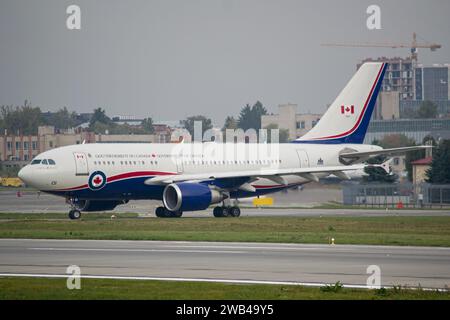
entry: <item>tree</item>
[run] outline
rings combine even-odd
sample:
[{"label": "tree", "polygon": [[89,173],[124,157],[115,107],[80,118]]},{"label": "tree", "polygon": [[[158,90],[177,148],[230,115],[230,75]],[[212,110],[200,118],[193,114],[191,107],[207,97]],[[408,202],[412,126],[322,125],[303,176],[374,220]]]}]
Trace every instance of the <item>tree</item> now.
[{"label": "tree", "polygon": [[94,132],[97,133],[106,133],[107,129],[109,133],[113,133],[111,129],[114,129],[115,125],[111,119],[107,116],[106,115],[105,111],[101,108],[96,108],[90,120],[89,125],[89,130]]},{"label": "tree", "polygon": [[278,137],[278,141],[274,141],[270,140],[273,138],[271,136],[272,130],[277,129],[278,129],[278,125],[276,124],[271,124],[265,127],[266,130],[267,128],[267,142],[270,143],[284,143],[288,142],[289,138],[289,130],[287,129],[279,129]]},{"label": "tree", "polygon": [[224,132],[227,129],[233,129],[233,130],[238,128],[236,119],[232,116],[227,116],[227,119],[226,117],[224,125],[222,129]]},{"label": "tree", "polygon": [[261,116],[267,114],[267,111],[260,101],[257,101],[252,107],[248,104],[241,109],[240,114],[238,120],[238,127],[245,131],[249,129],[253,129],[257,130],[261,129]]},{"label": "tree", "polygon": [[9,134],[17,134],[30,135],[37,134],[38,126],[43,125],[44,123],[42,117],[41,111],[39,107],[32,107],[30,103],[26,99],[22,106],[12,107],[14,106],[2,106],[0,109],[0,115],[2,126],[2,131],[7,130]]},{"label": "tree", "polygon": [[430,101],[423,101],[421,105],[417,112],[417,118],[424,119],[436,118],[438,116],[437,105]]},{"label": "tree", "polygon": [[148,117],[150,118],[146,118],[143,120],[141,125],[145,132],[148,133],[153,134],[154,132],[153,122],[152,118]]},{"label": "tree", "polygon": [[[365,170],[363,171],[368,175],[363,177],[363,181],[368,182],[375,182],[394,183],[398,178],[399,177],[395,174],[388,174],[383,168],[377,167],[367,167],[363,169]],[[368,159],[367,163],[372,164],[380,164],[386,161],[386,157],[380,155],[375,157],[371,158]]]},{"label": "tree", "polygon": [[377,145],[379,145],[383,147],[384,148],[396,148],[409,146],[413,146],[416,144],[415,143],[414,139],[410,138],[403,134],[388,134],[390,135],[385,135],[381,140],[377,141]]},{"label": "tree", "polygon": [[446,139],[447,140],[442,140],[434,150],[432,162],[430,168],[426,173],[427,178],[426,182],[433,183],[445,184],[450,183],[450,148],[450,140]]},{"label": "tree", "polygon": [[89,126],[91,126],[97,122],[104,124],[108,124],[107,125],[112,123],[112,120],[105,114],[105,110],[104,110],[100,108],[96,108],[98,109],[94,109],[94,112],[90,120],[90,122]]},{"label": "tree", "polygon": [[202,132],[201,134],[203,139],[203,136],[206,130],[208,130],[212,128],[212,124],[211,119],[205,117],[200,115],[196,115],[198,116],[191,116],[182,121],[182,124],[186,130],[190,133],[191,137],[195,138],[194,133],[194,126],[196,121],[201,121],[202,123]]},{"label": "tree", "polygon": [[77,116],[75,112],[69,112],[66,107],[63,107],[56,112],[54,113],[49,113],[47,118],[45,122],[48,126],[49,125],[53,126],[58,129],[66,129],[71,128],[81,123],[77,120]]}]

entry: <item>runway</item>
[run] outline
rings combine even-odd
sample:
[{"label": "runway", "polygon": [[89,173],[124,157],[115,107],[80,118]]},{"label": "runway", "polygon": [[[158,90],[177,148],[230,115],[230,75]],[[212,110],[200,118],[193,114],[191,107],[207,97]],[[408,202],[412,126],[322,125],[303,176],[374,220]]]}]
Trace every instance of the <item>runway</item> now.
[{"label": "runway", "polygon": [[278,244],[254,243],[143,241],[56,240],[55,240],[0,239],[0,275],[19,274],[65,276],[68,265],[78,265],[81,269],[81,276],[97,277],[205,281],[253,283],[277,283],[315,285],[338,282],[355,287],[365,286],[368,277],[367,268],[371,265],[379,266],[381,273],[381,282],[382,286],[403,285],[428,288],[444,288],[450,285],[450,248],[377,246]]},{"label": "runway", "polygon": [[[316,201],[322,201],[331,200],[326,197],[326,193],[336,193],[336,190],[320,189],[306,189],[302,191],[289,191],[289,193],[275,193],[274,195],[276,208],[263,208],[265,209],[251,207],[251,203],[242,203],[242,217],[262,216],[295,216],[300,217],[323,216],[347,216],[351,217],[364,216],[390,216],[394,215],[405,216],[450,216],[450,210],[431,210],[409,209],[396,210],[392,208],[386,209],[359,208],[357,209],[314,209],[307,207],[320,205],[321,202],[309,202],[312,198]],[[21,197],[17,197],[16,192],[10,191],[2,191],[0,194],[0,212],[13,213],[68,213],[69,207],[62,198],[42,193],[38,197],[36,191],[31,191],[23,192]],[[155,217],[154,212],[155,208],[161,205],[161,201],[142,200],[137,201],[131,201],[127,204],[118,206],[114,211],[110,211],[111,214],[132,212],[130,213],[136,213],[143,217]],[[183,217],[212,217],[212,209],[201,211],[183,213]],[[300,206],[304,208],[297,208]]]}]

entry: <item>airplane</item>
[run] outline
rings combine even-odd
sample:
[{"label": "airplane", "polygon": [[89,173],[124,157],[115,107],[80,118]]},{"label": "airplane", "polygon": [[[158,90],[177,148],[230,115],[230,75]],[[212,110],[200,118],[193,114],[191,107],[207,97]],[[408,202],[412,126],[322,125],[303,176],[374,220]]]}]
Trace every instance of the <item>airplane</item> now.
[{"label": "airplane", "polygon": [[218,204],[213,210],[214,217],[239,217],[241,213],[237,199],[257,197],[308,183],[333,174],[342,179],[350,179],[347,173],[369,167],[380,167],[389,172],[389,162],[375,165],[365,163],[369,158],[378,155],[390,155],[423,149],[429,146],[420,146],[384,149],[379,146],[363,144],[364,139],[387,66],[380,62],[369,62],[362,65],[353,76],[316,125],[303,136],[289,143],[236,143],[202,142],[170,144],[134,143],[83,144],[61,147],[41,153],[19,171],[18,175],[26,184],[44,192],[66,198],[70,206],[69,219],[79,219],[82,212],[115,210],[116,206],[138,199],[160,200],[163,204],[155,209],[155,215],[160,218],[181,217],[183,212],[204,210],[213,205]]}]

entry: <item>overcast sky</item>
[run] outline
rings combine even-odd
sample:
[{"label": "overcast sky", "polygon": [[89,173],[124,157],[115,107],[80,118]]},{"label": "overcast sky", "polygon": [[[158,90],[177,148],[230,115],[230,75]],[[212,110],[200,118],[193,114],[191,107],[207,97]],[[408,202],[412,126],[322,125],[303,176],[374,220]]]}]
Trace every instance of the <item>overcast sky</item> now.
[{"label": "overcast sky", "polygon": [[[407,56],[410,49],[354,48],[333,48],[320,46],[325,42],[395,42],[410,43],[413,31],[418,33],[420,41],[436,42],[443,45],[436,53],[423,48],[419,52],[419,61],[425,64],[438,63],[450,63],[450,0],[423,1],[417,0],[386,1],[372,0],[321,1],[269,0],[162,0],[154,1],[70,0],[0,0],[0,105],[19,105],[26,99],[45,110],[55,111],[64,105],[77,112],[89,112],[96,107],[105,108],[108,115],[125,115],[150,116],[157,120],[179,120],[189,115],[200,114],[210,117],[221,126],[226,115],[237,115],[242,106],[259,100],[272,112],[276,112],[279,103],[297,103],[301,112],[323,112],[326,105],[332,101],[355,71],[356,63],[366,57],[391,56]],[[70,31],[66,27],[66,9],[71,3],[81,6],[81,30]],[[371,3],[381,6],[381,30],[367,30],[366,25],[366,9]]]}]

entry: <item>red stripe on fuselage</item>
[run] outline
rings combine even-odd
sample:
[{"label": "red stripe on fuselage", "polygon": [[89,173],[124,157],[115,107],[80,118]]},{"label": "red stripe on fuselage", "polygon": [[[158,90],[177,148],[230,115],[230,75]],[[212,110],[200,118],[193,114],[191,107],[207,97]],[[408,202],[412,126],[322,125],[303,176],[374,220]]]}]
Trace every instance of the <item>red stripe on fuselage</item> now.
[{"label": "red stripe on fuselage", "polygon": [[[175,175],[175,173],[168,172],[150,171],[137,171],[135,172],[131,172],[120,174],[113,176],[107,178],[107,182],[112,182],[125,179],[137,177],[152,176],[171,175]],[[88,188],[88,184],[84,184],[84,185],[62,189],[56,190],[57,191],[72,191],[81,189]]]},{"label": "red stripe on fuselage", "polygon": [[131,172],[109,177],[107,178],[107,182],[111,182],[123,179],[145,176],[153,176],[170,175],[174,175],[174,173],[163,172],[151,171],[139,171],[135,172]]}]

